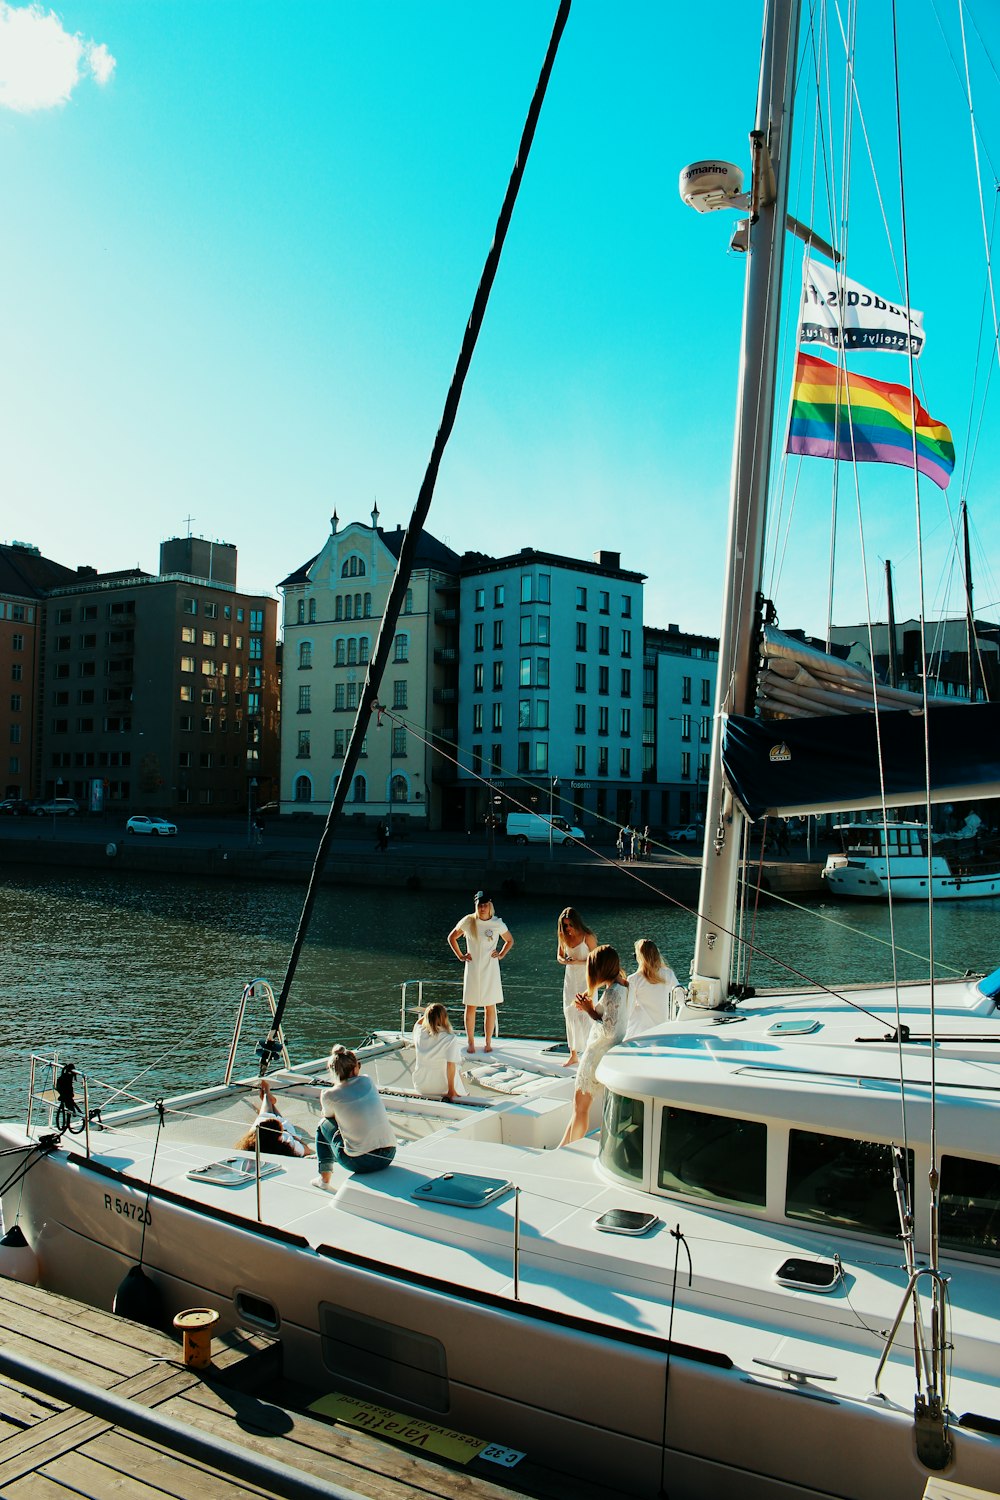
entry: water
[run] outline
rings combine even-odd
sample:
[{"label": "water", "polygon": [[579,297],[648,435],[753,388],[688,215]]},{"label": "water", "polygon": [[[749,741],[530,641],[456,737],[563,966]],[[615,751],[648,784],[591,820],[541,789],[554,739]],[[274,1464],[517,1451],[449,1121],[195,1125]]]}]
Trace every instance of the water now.
[{"label": "water", "polygon": [[[0,1118],[24,1113],[30,1051],[55,1052],[92,1076],[121,1086],[143,1074],[135,1089],[150,1098],[221,1079],[242,985],[260,975],[280,987],[298,920],[302,892],[297,886],[248,886],[84,872],[70,875],[32,871],[10,875],[0,890],[0,1034],[7,1063],[0,1079]],[[461,973],[444,940],[467,906],[459,894],[324,888],[291,994],[286,1031],[293,1060],[323,1054],[335,1040],[358,1039],[373,1027],[398,1026],[402,979],[434,980],[426,996],[458,1002]],[[769,904],[758,916],[754,940],[765,953],[779,955],[805,976],[827,984],[886,979],[892,975],[886,908],[820,903],[805,910]],[[504,1029],[538,1035],[560,1035],[562,970],[555,963],[555,917],[574,892],[565,890],[551,902],[511,897],[498,906],[517,943],[504,965]],[[611,941],[630,962],[634,940],[651,936],[682,976],[688,971],[694,920],[668,906],[594,902],[582,910],[601,941]],[[991,970],[1000,963],[1000,901],[975,901],[942,906],[935,916],[935,962],[939,975]],[[916,904],[895,909],[900,978],[927,977],[927,912]],[[253,1044],[266,1030],[264,1014],[247,1016],[238,1066],[246,1072],[254,1068]],[[760,956],[750,977],[758,984],[792,982],[776,963]]]}]

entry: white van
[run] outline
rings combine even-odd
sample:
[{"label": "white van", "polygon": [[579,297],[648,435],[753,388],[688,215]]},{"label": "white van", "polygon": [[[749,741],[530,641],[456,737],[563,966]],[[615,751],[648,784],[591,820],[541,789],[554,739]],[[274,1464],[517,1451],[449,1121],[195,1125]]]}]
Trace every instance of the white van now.
[{"label": "white van", "polygon": [[582,829],[570,825],[564,817],[555,814],[550,823],[549,818],[535,813],[509,813],[506,822],[506,834],[513,842],[523,845],[529,843],[549,843],[551,826],[551,842],[559,846],[569,840],[582,840],[584,836]]}]

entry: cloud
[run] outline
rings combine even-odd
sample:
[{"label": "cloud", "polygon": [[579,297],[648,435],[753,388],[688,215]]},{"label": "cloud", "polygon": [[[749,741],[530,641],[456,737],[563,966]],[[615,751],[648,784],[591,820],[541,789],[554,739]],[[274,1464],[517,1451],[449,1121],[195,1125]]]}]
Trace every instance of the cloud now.
[{"label": "cloud", "polygon": [[106,46],[66,32],[58,16],[36,4],[18,7],[0,0],[0,107],[20,112],[29,112],[65,104],[80,80],[90,73],[99,85],[107,84],[117,64]]}]

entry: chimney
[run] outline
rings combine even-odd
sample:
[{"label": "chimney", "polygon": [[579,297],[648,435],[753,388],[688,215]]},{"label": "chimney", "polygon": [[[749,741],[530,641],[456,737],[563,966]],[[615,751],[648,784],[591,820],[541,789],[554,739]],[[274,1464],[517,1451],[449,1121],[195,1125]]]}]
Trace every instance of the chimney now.
[{"label": "chimney", "polygon": [[594,562],[599,566],[609,569],[619,570],[621,566],[620,557],[620,552],[612,551],[598,550],[593,555]]}]

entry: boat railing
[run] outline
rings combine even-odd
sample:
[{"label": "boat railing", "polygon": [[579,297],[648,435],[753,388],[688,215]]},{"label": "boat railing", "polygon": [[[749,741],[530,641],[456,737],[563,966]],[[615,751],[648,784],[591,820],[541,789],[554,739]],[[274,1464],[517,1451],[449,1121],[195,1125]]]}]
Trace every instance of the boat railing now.
[{"label": "boat railing", "polygon": [[[252,1000],[262,998],[268,1003],[272,1020],[276,1012],[276,1003],[272,988],[268,981],[258,978],[244,986],[237,1010],[237,1014],[224,1077],[226,1087],[231,1083],[240,1036],[247,1005]],[[282,1029],[279,1027],[277,1035],[283,1062],[286,1069],[291,1067],[290,1060]]]},{"label": "boat railing", "polygon": [[[408,1023],[408,1017],[417,1015],[423,1012],[429,1002],[424,999],[424,985],[434,985],[435,990],[448,988],[455,989],[462,985],[462,980],[440,980],[406,979],[401,984],[400,1023],[400,1032],[404,1034],[412,1028],[412,1022]],[[444,1001],[450,1011],[462,1009],[458,1004],[450,1004]],[[416,1004],[412,1003],[415,992]]]}]

